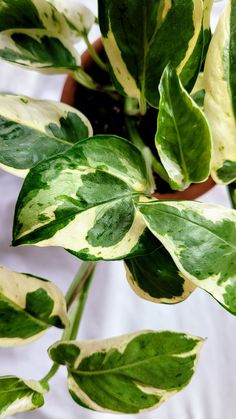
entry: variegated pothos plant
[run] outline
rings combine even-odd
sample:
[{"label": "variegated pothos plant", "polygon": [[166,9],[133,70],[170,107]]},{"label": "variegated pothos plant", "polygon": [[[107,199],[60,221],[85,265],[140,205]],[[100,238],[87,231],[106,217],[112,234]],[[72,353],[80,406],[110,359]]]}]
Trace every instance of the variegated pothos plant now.
[{"label": "variegated pothos plant", "polygon": [[[173,191],[181,191],[212,176],[215,182],[229,185],[234,209],[236,205],[236,0],[229,0],[212,37],[210,27],[212,0],[98,0],[98,19],[86,6],[72,0],[0,0],[0,58],[17,65],[52,74],[67,73],[89,90],[102,92],[114,100],[122,101],[128,138],[100,132],[93,133],[93,123],[81,111],[61,103],[35,100],[24,96],[0,94],[0,168],[25,179],[16,204],[12,245],[60,246],[84,261],[65,297],[53,283],[29,274],[16,273],[4,267],[0,267],[0,346],[7,347],[25,344],[38,338],[52,326],[65,329],[61,340],[48,349],[54,363],[48,374],[38,382],[12,376],[0,377],[0,417],[4,418],[14,413],[35,409],[44,404],[44,393],[49,392],[49,380],[61,365],[66,365],[68,372],[68,388],[74,400],[82,406],[99,412],[138,413],[155,408],[188,384],[194,372],[203,339],[186,334],[167,331],[142,331],[107,340],[76,341],[77,331],[96,263],[100,260],[123,260],[129,284],[139,296],[153,302],[171,304],[184,301],[197,286],[209,293],[229,312],[236,316],[236,210],[198,202],[155,199],[153,194],[163,180]],[[110,84],[100,84],[86,72],[75,44],[80,40],[84,40],[99,71],[110,74]],[[156,136],[147,142],[140,132],[140,121],[151,111],[156,113]],[[89,31],[93,24],[100,25],[105,58],[98,55],[89,40]]]}]

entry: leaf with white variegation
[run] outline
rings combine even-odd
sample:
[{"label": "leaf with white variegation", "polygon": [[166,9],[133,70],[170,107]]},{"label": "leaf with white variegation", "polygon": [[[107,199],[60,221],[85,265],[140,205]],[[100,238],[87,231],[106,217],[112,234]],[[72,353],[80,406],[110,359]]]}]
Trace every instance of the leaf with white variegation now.
[{"label": "leaf with white variegation", "polygon": [[60,290],[53,284],[45,280],[26,274],[19,273],[11,271],[4,267],[0,267],[0,347],[8,347],[26,344],[40,337],[49,327],[53,326],[64,328],[68,323],[67,313],[65,300]]},{"label": "leaf with white variegation", "polygon": [[4,95],[0,95],[0,168],[19,176],[23,177],[27,174],[29,169],[41,161],[54,155],[61,153],[68,149],[75,143],[92,135],[92,128],[90,123],[86,117],[79,111],[67,105],[51,101],[46,101],[34,100],[27,97]]},{"label": "leaf with white variegation", "polygon": [[4,376],[0,378],[0,417],[4,419],[16,413],[24,412],[34,410],[40,408],[44,403],[44,399],[43,394],[46,392],[39,382],[33,380],[29,381],[23,380],[17,377],[13,376]]},{"label": "leaf with white variegation", "polygon": [[78,143],[66,152],[42,162],[30,170],[26,178],[17,203],[15,215],[13,245],[34,244],[38,246],[62,246],[79,257],[86,260],[107,259],[118,259],[131,254],[138,254],[147,253],[155,249],[154,245],[156,240],[149,232],[141,215],[136,209],[134,204],[138,201],[140,195],[150,192],[145,161],[140,151],[128,141],[119,137],[108,135],[102,135],[89,138]]},{"label": "leaf with white variegation", "polygon": [[204,77],[203,73],[199,73],[199,74],[193,89],[191,93],[191,96],[194,101],[199,107],[203,109],[204,105],[205,92],[204,81]]},{"label": "leaf with white variegation", "polygon": [[64,16],[71,32],[72,38],[74,41],[78,41],[82,37],[85,32],[87,35],[95,21],[95,17],[91,11],[91,10],[87,8],[84,4],[80,3],[76,0],[60,0],[47,0],[56,7],[56,9],[60,11]]},{"label": "leaf with white variegation", "polygon": [[236,4],[235,0],[229,0],[220,19],[210,45],[206,60],[206,64],[204,74],[206,94],[205,99],[205,112],[211,127],[213,138],[213,145],[212,176],[216,182],[221,183],[228,184],[236,179]]},{"label": "leaf with white variegation", "polygon": [[206,118],[201,110],[183,87],[174,69],[168,64],[163,74],[159,88],[160,92],[160,99],[157,130],[156,137],[156,145],[161,161],[167,172],[169,177],[172,189],[176,190],[181,190],[185,189],[192,183],[202,182],[208,178],[210,172],[211,152],[211,133]]},{"label": "leaf with white variegation", "polygon": [[0,17],[0,58],[19,65],[39,70],[48,73],[72,72],[77,71],[81,64],[80,56],[74,47],[70,37],[70,31],[67,23],[63,15],[53,6],[45,0],[1,0]]},{"label": "leaf with white variegation", "polygon": [[100,412],[122,413],[133,414],[151,410],[157,407],[188,384],[195,370],[199,352],[203,342],[200,338],[174,332],[167,332],[142,331],[137,333],[100,341],[58,342],[49,349],[50,356],[56,363],[68,365],[68,384],[71,395],[76,402],[82,406]]},{"label": "leaf with white variegation", "polygon": [[166,0],[161,1],[139,0],[128,2],[124,0],[99,0],[99,21],[105,49],[110,61],[112,76],[118,90],[122,93],[136,98],[142,103],[145,99],[153,106],[158,107],[158,85],[163,71],[170,60],[174,67],[178,67],[178,74],[183,73],[185,86],[190,82],[194,84],[192,79],[196,78],[200,65],[202,54],[202,46],[196,48],[202,30],[203,4],[201,0],[177,0],[173,2]]},{"label": "leaf with white variegation", "polygon": [[157,303],[175,304],[185,300],[191,293],[195,289],[195,285],[193,284],[181,274],[169,254],[163,246],[161,244],[155,251],[150,254],[131,258],[125,260],[125,266],[127,279],[134,292],[142,298]]},{"label": "leaf with white variegation", "polygon": [[180,272],[195,285],[203,289],[213,296],[217,301],[233,314],[236,316],[236,211],[216,205],[196,202],[184,201],[159,201],[151,200],[147,203],[140,204],[138,208],[148,226],[152,232],[169,252]]}]

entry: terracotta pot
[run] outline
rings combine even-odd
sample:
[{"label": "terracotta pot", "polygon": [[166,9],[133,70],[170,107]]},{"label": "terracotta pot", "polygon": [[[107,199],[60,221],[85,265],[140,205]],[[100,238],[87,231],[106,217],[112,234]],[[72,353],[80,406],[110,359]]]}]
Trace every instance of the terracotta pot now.
[{"label": "terracotta pot", "polygon": [[[159,194],[161,193],[154,193],[153,197],[164,200],[192,200],[196,199],[207,192],[216,185],[211,176],[204,182],[196,184],[192,184],[189,188],[184,191],[179,191],[167,193]],[[78,92],[79,85],[73,78],[69,76],[66,80],[62,93],[61,100],[64,103],[69,105],[74,106],[76,102],[76,96]],[[87,49],[82,56],[82,64],[85,69],[90,68],[94,63]],[[102,41],[99,38],[93,45],[97,52],[101,53],[103,49]]]}]

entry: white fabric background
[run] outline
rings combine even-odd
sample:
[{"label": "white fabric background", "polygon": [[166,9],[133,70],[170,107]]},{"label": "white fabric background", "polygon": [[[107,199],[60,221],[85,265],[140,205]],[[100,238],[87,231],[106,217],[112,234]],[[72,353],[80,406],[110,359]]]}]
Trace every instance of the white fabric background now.
[{"label": "white fabric background", "polygon": [[[79,334],[81,339],[93,339],[104,338],[143,329],[168,329],[186,332],[207,338],[195,376],[189,386],[154,412],[141,414],[139,419],[236,419],[236,373],[235,339],[236,320],[208,295],[200,290],[195,291],[187,301],[175,306],[156,305],[140,299],[130,289],[125,279],[124,271],[121,261],[112,263],[99,263],[95,279],[93,283]],[[43,249],[34,247],[10,248],[14,204],[23,181],[1,171],[0,192],[1,203],[0,208],[0,263],[18,271],[29,272],[52,280],[65,292],[80,263],[77,259],[58,248]],[[39,379],[46,374],[51,364],[46,351],[48,347],[60,337],[60,331],[52,328],[42,339],[28,346],[14,349],[0,349],[0,375],[12,374],[28,379]],[[0,62],[0,91],[29,95],[35,98],[59,99],[65,76],[44,76]],[[92,419],[113,419],[114,415],[94,413],[81,408],[73,402],[66,390],[66,371],[62,367],[51,383],[52,390],[46,397],[46,405],[38,411],[20,414],[18,419],[73,419],[77,418]],[[202,201],[213,202],[229,206],[229,201],[225,188],[218,186],[202,197]],[[215,4],[213,26],[224,2]],[[96,12],[96,1],[83,1]],[[92,34],[92,40],[99,35],[95,30]],[[117,415],[117,419],[124,419],[126,415]],[[129,418],[136,418],[135,414]]]}]

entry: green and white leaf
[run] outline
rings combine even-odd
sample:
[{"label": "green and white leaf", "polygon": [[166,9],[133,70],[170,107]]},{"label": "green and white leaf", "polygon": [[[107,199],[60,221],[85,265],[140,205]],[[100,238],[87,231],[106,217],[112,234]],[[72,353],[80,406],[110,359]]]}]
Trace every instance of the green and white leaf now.
[{"label": "green and white leaf", "polygon": [[85,4],[80,3],[76,0],[60,0],[46,0],[55,6],[55,8],[63,14],[70,29],[73,41],[78,41],[82,37],[85,32],[87,35],[95,21],[95,17],[91,10],[84,5]]},{"label": "green and white leaf", "polygon": [[195,370],[199,352],[203,343],[202,339],[183,334],[172,332],[141,331],[141,332],[101,341],[58,342],[49,349],[49,354],[54,361],[60,364],[66,364],[68,369],[68,384],[71,395],[76,402],[84,407],[101,412],[133,414],[151,410],[158,407],[170,397],[179,391],[188,384]]},{"label": "green and white leaf", "polygon": [[212,176],[216,182],[221,183],[228,184],[236,179],[236,4],[235,0],[229,0],[220,19],[210,45],[206,60],[205,72],[204,73],[206,93],[205,100],[205,111],[212,130],[214,147],[212,165]]},{"label": "green and white leaf", "polygon": [[54,155],[63,152],[68,149],[75,143],[92,135],[92,128],[90,123],[86,117],[79,111],[67,105],[51,101],[46,101],[34,100],[27,97],[4,95],[0,95],[0,168],[19,176],[23,177],[27,174],[29,169],[41,161]]},{"label": "green and white leaf", "polygon": [[162,163],[169,176],[171,189],[180,190],[186,189],[192,182],[201,182],[207,179],[210,173],[211,151],[211,133],[206,118],[201,110],[183,87],[174,69],[168,64],[163,74],[159,88],[160,94],[160,99],[156,139],[155,139],[158,152]]},{"label": "green and white leaf", "polygon": [[104,259],[118,259],[131,254],[147,253],[155,249],[154,245],[156,240],[148,231],[140,213],[136,210],[135,204],[141,194],[148,193],[149,184],[145,162],[141,152],[127,140],[119,137],[108,135],[102,135],[89,138],[80,142],[64,153],[42,162],[32,169],[26,178],[18,200],[15,216],[14,239],[14,245],[29,244],[34,244],[38,246],[61,246],[83,259],[89,260]]},{"label": "green and white leaf", "polygon": [[77,71],[81,64],[80,56],[74,47],[70,37],[70,30],[64,16],[60,13],[47,0],[1,0],[0,6],[0,58],[16,64],[49,73],[54,73],[73,72]]},{"label": "green and white leaf", "polygon": [[217,301],[233,314],[236,315],[236,211],[216,205],[185,201],[160,201],[150,200],[150,203],[144,203],[139,205],[139,209],[143,216],[148,226],[152,232],[169,252],[180,272],[195,285],[203,289],[213,296]]},{"label": "green and white leaf", "polygon": [[45,389],[41,386],[39,382],[33,380],[29,381],[23,380],[14,376],[4,376],[0,378],[0,415],[1,419],[4,419],[16,413],[24,412],[34,410],[40,408],[44,403],[44,399],[43,394],[45,393]]},{"label": "green and white leaf", "polygon": [[199,73],[198,77],[191,93],[191,96],[192,98],[199,107],[203,109],[204,107],[205,91],[204,80],[204,76],[202,72],[200,73]]},{"label": "green and white leaf", "polygon": [[68,323],[66,304],[63,296],[60,290],[53,284],[45,280],[26,274],[19,273],[11,271],[4,267],[0,267],[0,347],[6,347],[15,346],[28,343],[40,337],[49,327],[53,326],[64,328]]},{"label": "green and white leaf", "polygon": [[126,276],[131,287],[138,296],[152,302],[157,303],[175,304],[185,300],[191,293],[195,289],[195,285],[183,276],[176,266],[169,254],[164,247],[160,245],[155,251],[150,254],[131,258],[125,260]]},{"label": "green and white leaf", "polygon": [[[169,0],[149,1],[138,0],[131,2],[123,0],[99,0],[99,20],[104,46],[111,65],[112,76],[117,88],[122,93],[137,98],[141,104],[146,99],[153,107],[158,107],[158,91],[157,87],[164,69],[170,61],[174,67],[178,67],[178,75],[185,71],[185,84],[188,84],[191,79],[196,76],[199,68],[202,52],[202,48],[195,50],[202,29],[203,9],[202,0],[177,0],[173,2]],[[190,59],[194,53],[194,60]]]}]

